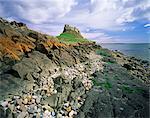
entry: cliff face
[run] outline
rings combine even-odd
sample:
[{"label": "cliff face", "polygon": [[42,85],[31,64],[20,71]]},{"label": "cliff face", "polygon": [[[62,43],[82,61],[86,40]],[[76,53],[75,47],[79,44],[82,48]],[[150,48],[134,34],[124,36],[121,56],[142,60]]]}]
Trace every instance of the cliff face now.
[{"label": "cliff face", "polygon": [[149,76],[149,62],[129,58],[118,52],[113,52],[103,48],[95,43],[84,38],[83,37],[77,28],[65,25],[64,30],[59,36],[55,37],[40,33],[30,29],[23,23],[9,22],[1,18],[0,21],[0,96],[0,117],[5,118],[26,118],[41,117],[60,118],[64,117],[73,118],[88,118],[111,117],[142,117],[146,118],[148,114],[149,95],[148,90]]}]

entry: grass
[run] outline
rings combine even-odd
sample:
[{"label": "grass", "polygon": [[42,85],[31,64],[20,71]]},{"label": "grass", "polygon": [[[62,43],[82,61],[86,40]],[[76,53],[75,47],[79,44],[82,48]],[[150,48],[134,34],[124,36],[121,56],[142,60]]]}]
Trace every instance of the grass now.
[{"label": "grass", "polygon": [[96,80],[97,79],[92,79],[92,81],[95,87],[96,86],[101,86],[101,83]]},{"label": "grass", "polygon": [[99,55],[105,56],[108,57],[112,57],[112,56],[109,52],[108,50],[104,49],[98,49],[97,51],[96,49],[96,54]]},{"label": "grass", "polygon": [[56,37],[58,38],[60,42],[67,44],[71,44],[80,43],[92,42],[88,40],[83,38],[77,38],[77,36],[73,34],[69,33],[63,33],[58,36]]},{"label": "grass", "polygon": [[108,89],[112,88],[112,84],[111,83],[107,81],[103,83],[98,82],[96,79],[92,79],[92,81],[95,87],[96,86],[100,86],[108,90]]},{"label": "grass", "polygon": [[142,93],[143,91],[143,89],[139,88],[132,88],[126,85],[124,85],[120,88],[125,92],[130,93]]},{"label": "grass", "polygon": [[102,85],[103,87],[107,89],[108,89],[112,88],[112,84],[111,83],[107,81],[108,82],[102,83]]},{"label": "grass", "polygon": [[114,62],[107,62],[107,64],[114,64]]}]

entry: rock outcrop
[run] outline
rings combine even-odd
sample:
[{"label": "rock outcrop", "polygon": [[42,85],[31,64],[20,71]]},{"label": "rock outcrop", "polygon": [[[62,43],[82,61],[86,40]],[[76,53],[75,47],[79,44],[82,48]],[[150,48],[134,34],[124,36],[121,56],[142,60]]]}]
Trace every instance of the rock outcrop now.
[{"label": "rock outcrop", "polygon": [[80,32],[79,29],[78,29],[75,27],[73,27],[67,24],[65,24],[64,28],[63,33],[70,33],[75,35],[79,38],[83,38],[83,37]]}]

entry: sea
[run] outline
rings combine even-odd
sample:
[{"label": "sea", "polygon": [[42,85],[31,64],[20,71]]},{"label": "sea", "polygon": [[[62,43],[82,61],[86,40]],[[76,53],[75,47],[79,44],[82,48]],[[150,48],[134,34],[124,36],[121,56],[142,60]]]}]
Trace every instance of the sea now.
[{"label": "sea", "polygon": [[147,60],[150,61],[150,43],[101,43],[100,45],[104,48],[106,48],[114,51],[116,50],[123,53],[124,54],[128,56],[135,57],[143,60]]}]

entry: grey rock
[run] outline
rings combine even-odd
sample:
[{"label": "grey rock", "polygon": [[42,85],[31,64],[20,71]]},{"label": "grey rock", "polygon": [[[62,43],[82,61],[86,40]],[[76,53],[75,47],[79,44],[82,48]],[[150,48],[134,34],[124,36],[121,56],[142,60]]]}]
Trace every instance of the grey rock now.
[{"label": "grey rock", "polygon": [[40,102],[43,104],[49,104],[50,106],[55,108],[57,106],[58,98],[57,94],[54,94],[54,95],[47,97]]},{"label": "grey rock", "polygon": [[36,103],[39,104],[41,101],[41,97],[37,97],[36,99]]},{"label": "grey rock", "polygon": [[23,112],[19,113],[20,114],[16,117],[19,118],[24,118],[29,114],[26,112]]}]

